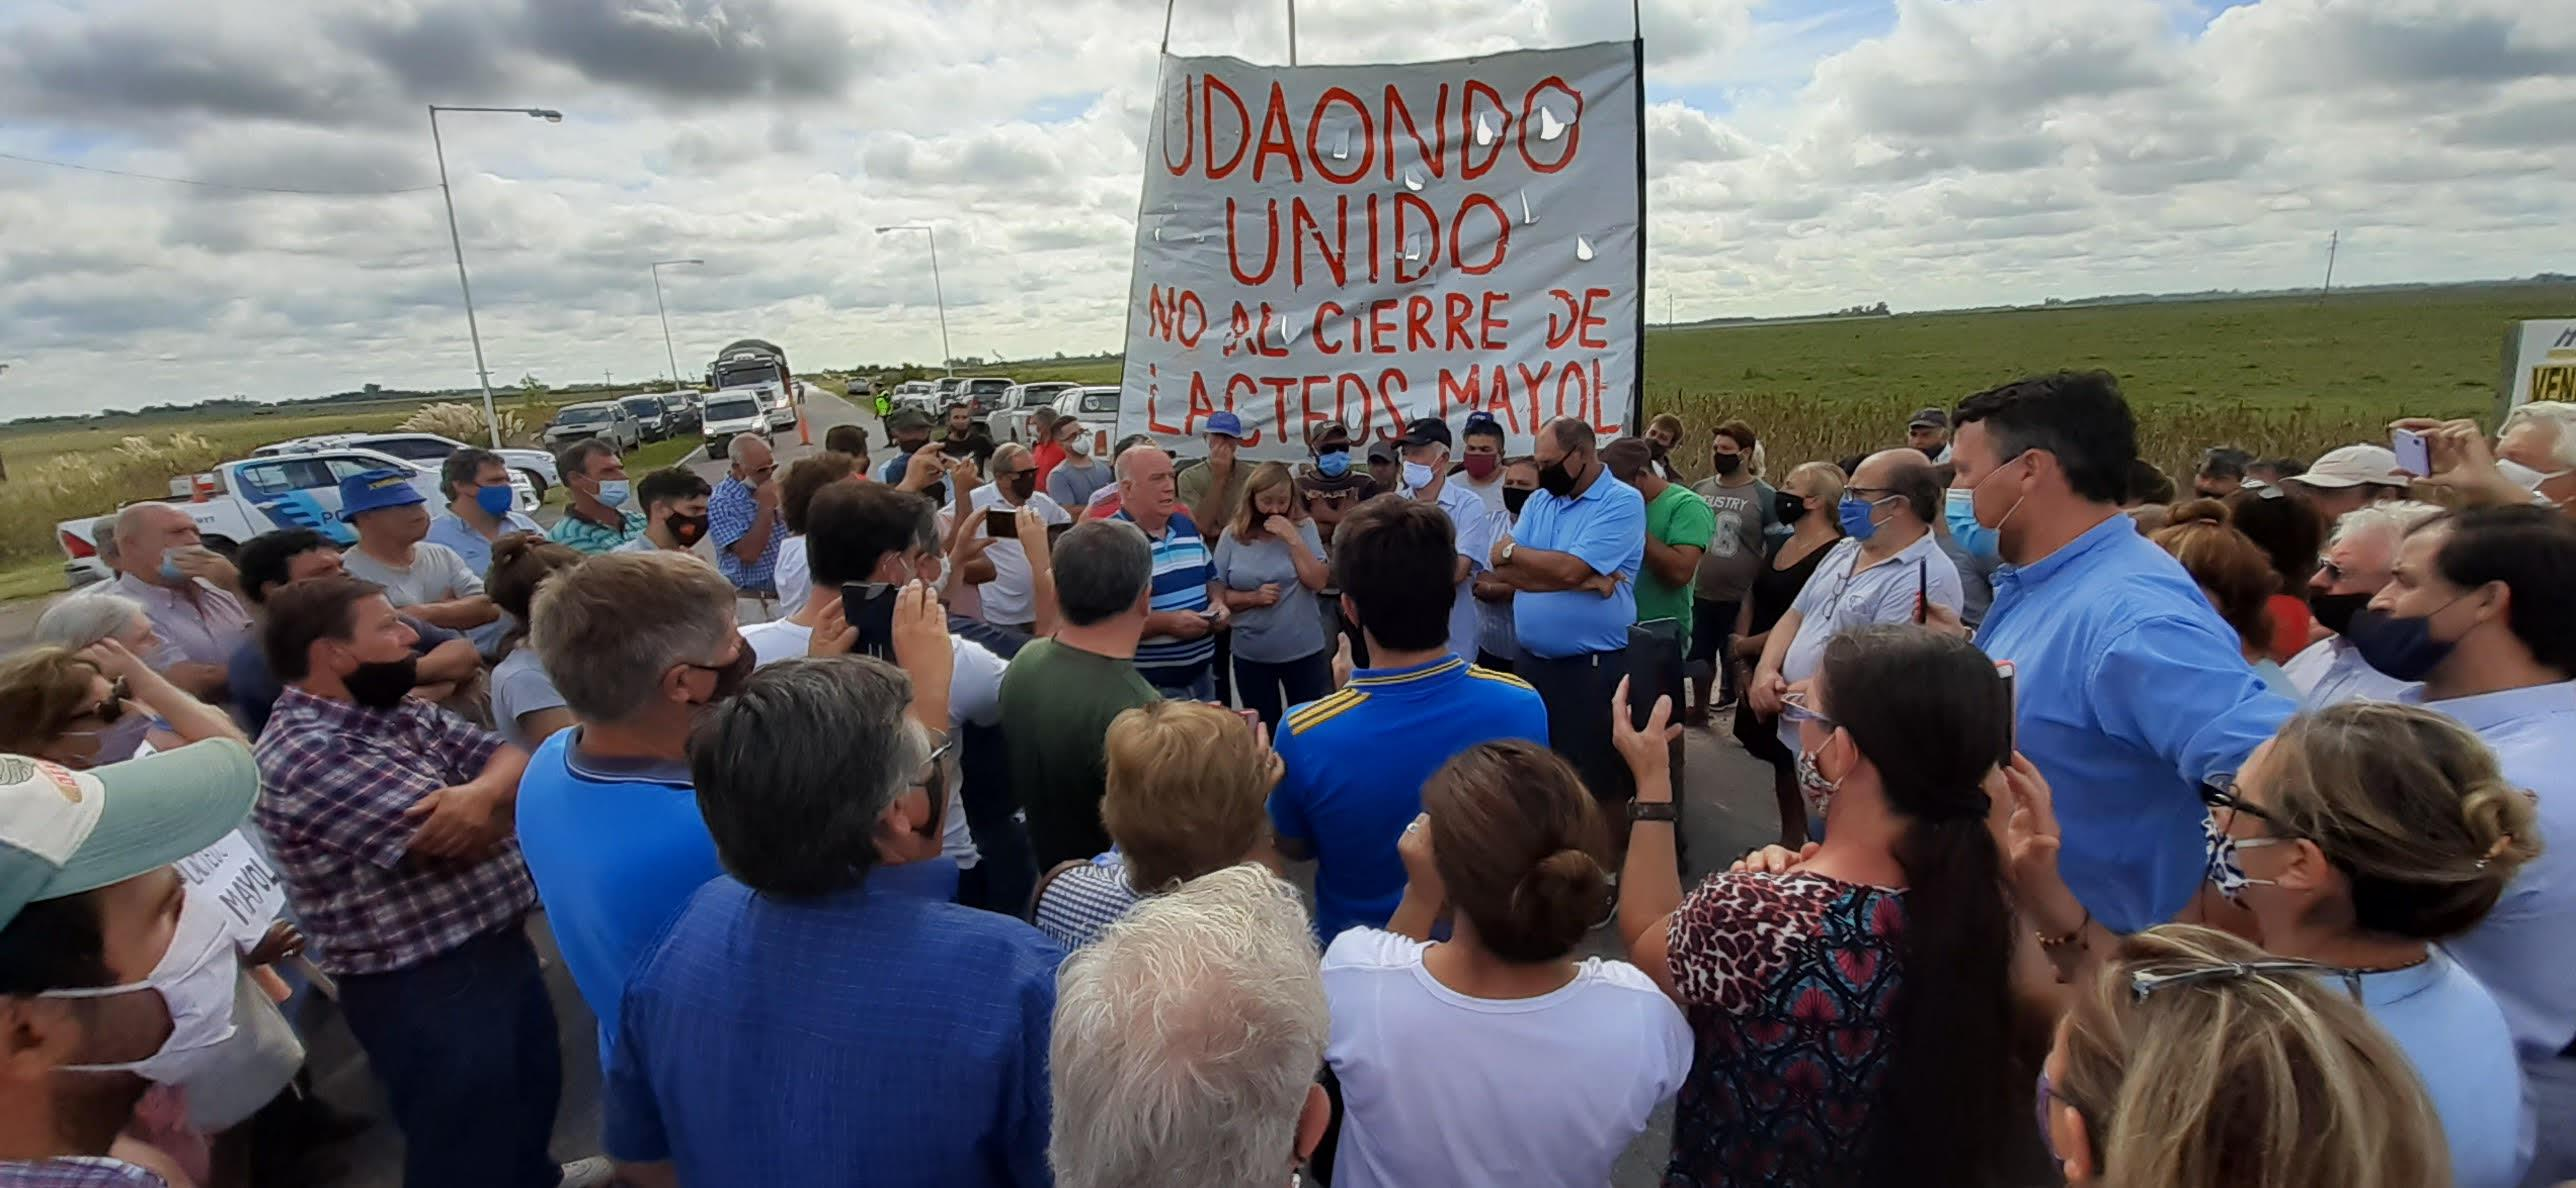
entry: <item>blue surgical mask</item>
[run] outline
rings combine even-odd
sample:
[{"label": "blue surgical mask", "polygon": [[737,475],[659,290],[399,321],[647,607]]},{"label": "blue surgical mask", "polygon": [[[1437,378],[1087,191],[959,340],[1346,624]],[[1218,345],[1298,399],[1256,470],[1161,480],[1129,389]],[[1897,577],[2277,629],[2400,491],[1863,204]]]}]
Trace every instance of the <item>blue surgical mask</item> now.
[{"label": "blue surgical mask", "polygon": [[161,577],[170,582],[179,582],[185,580],[185,576],[176,564],[175,550],[164,552],[158,571]]},{"label": "blue surgical mask", "polygon": [[474,500],[479,509],[486,514],[497,519],[506,517],[514,508],[515,496],[511,487],[505,485],[494,487],[478,487]]},{"label": "blue surgical mask", "polygon": [[1409,491],[1417,491],[1427,488],[1435,480],[1432,468],[1426,464],[1407,461],[1402,464],[1401,475],[1403,485]]},{"label": "blue surgical mask", "polygon": [[1874,536],[1877,525],[1872,517],[1875,504],[1857,497],[1845,495],[1837,507],[1838,521],[1845,534],[1855,540],[1866,541]]},{"label": "blue surgical mask", "polygon": [[1328,477],[1343,477],[1349,471],[1349,454],[1347,450],[1335,450],[1318,454],[1316,464],[1318,472]]},{"label": "blue surgical mask", "polygon": [[1967,488],[1952,488],[1947,491],[1945,499],[1945,522],[1954,539],[1974,557],[1990,560],[2000,558],[1999,530],[1986,527],[1977,520],[1974,511],[1974,491]]},{"label": "blue surgical mask", "polygon": [[632,492],[629,480],[604,480],[599,484],[598,501],[609,508],[621,508],[630,501]]},{"label": "blue surgical mask", "polygon": [[2426,616],[2399,617],[2366,607],[2354,613],[2342,634],[2371,668],[2394,680],[2419,683],[2429,677],[2455,649],[2458,641],[2437,639],[2431,633],[2431,618],[2461,600],[2456,599]]}]

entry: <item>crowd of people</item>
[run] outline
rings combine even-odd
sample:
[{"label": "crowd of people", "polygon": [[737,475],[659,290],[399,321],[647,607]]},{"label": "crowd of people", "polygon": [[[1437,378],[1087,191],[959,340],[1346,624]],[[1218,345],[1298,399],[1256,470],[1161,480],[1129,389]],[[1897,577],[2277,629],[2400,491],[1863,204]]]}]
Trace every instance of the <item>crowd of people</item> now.
[{"label": "crowd of people", "polygon": [[[2576,1180],[2576,789],[2576,405],[2526,405],[2491,440],[2474,423],[2418,421],[2430,474],[2364,442],[2305,461],[2213,447],[2183,486],[2144,461],[2117,382],[2100,372],[2034,376],[1911,415],[1883,451],[1777,464],[1743,420],[1604,439],[1585,421],[1313,425],[1299,463],[1249,458],[1244,423],[1218,412],[1196,444],[1129,438],[1103,458],[1077,421],[1041,418],[1030,445],[991,442],[965,408],[886,415],[884,459],[854,425],[785,467],[765,439],[735,438],[718,484],[680,467],[632,478],[604,442],[564,450],[565,511],[549,530],[516,510],[501,459],[463,449],[438,474],[443,506],[393,470],[343,480],[340,528],[278,530],[219,555],[174,506],[139,503],[99,526],[114,581],[56,602],[0,670],[0,1188],[319,1184],[352,1120],[311,1094],[304,1030],[336,1014],[365,1054],[416,1186],[1041,1185],[1140,1187],[1601,1185],[1669,1103],[1665,1185],[2101,1184],[2190,1188],[2510,1188]],[[1683,754],[1734,744],[1770,768],[1777,840],[1688,879],[1682,815],[1729,792]],[[555,1152],[565,1026],[602,1070],[600,1151]],[[545,984],[559,960],[587,1012],[560,1018]]]}]

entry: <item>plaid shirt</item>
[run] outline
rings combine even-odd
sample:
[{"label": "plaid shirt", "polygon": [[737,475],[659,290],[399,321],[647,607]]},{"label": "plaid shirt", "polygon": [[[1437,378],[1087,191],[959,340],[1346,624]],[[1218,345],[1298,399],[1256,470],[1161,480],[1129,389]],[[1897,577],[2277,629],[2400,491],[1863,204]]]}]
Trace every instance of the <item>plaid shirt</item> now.
[{"label": "plaid shirt", "polygon": [[431,791],[472,781],[504,741],[415,697],[390,710],[372,710],[289,687],[280,697],[255,750],[264,784],[255,819],[272,844],[292,906],[320,950],[318,964],[337,975],[402,970],[454,949],[469,939],[517,924],[534,901],[534,888],[514,836],[487,858],[469,863],[407,854],[420,823],[402,814]]},{"label": "plaid shirt", "polygon": [[167,1188],[166,1182],[156,1174],[138,1166],[110,1158],[81,1156],[29,1161],[0,1161],[0,1188]]},{"label": "plaid shirt", "polygon": [[780,545],[788,533],[782,516],[773,516],[769,538],[756,558],[746,563],[733,551],[733,546],[748,534],[758,515],[758,500],[753,487],[730,475],[716,486],[707,506],[710,519],[709,537],[716,550],[717,570],[739,590],[754,592],[775,592],[774,574]]}]

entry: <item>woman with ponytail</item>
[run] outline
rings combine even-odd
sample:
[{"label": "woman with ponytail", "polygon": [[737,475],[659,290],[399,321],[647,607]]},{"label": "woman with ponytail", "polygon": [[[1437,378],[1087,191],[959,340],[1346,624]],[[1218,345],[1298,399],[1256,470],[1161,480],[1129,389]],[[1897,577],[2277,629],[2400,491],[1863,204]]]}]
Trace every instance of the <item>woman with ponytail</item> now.
[{"label": "woman with ponytail", "polygon": [[[2405,704],[2353,701],[2295,716],[2251,755],[2235,778],[2205,790],[2217,838],[2210,869],[2222,892],[2249,911],[2267,953],[2314,964],[2331,989],[2349,993],[2384,1029],[2420,1075],[2447,1139],[2453,1178],[2463,1188],[2507,1188],[2520,1182],[2534,1151],[2534,1124],[2505,1016],[2488,990],[2436,945],[2477,929],[2540,845],[2533,802],[2503,778],[2493,753],[2463,726],[2443,714]],[[2013,879],[2034,927],[2046,936],[2067,929],[2082,913],[2055,870],[2053,838],[2030,839],[2032,813],[2015,812]],[[2071,981],[2118,942],[2088,926],[2051,951]]]},{"label": "woman with ponytail", "polygon": [[[1681,1014],[1646,975],[1626,963],[1568,956],[1608,905],[1611,883],[1601,861],[1607,839],[1593,798],[1563,758],[1526,741],[1479,744],[1448,761],[1422,788],[1423,812],[1398,842],[1409,882],[1387,931],[1358,927],[1339,934],[1324,955],[1322,974],[1333,1021],[1325,1058],[1339,1081],[1344,1111],[1332,1181],[1337,1188],[1480,1188],[1501,1184],[1598,1186],[1690,1069],[1691,1036]],[[1444,913],[1451,927],[1447,941],[1429,940]]]},{"label": "woman with ponytail", "polygon": [[1681,1095],[1666,1185],[1973,1185],[2026,1182],[2041,1156],[2029,1122],[2034,1063],[2013,1061],[2015,1026],[2008,980],[2014,929],[1984,787],[2009,757],[2010,692],[1991,661],[1966,641],[1907,626],[1875,626],[1834,637],[1814,680],[1791,694],[1783,714],[1800,729],[1799,784],[1827,823],[1826,840],[1794,855],[1775,848],[1706,880],[1685,899],[1676,872],[1667,753],[1669,705],[1660,698],[1643,731],[1632,729],[1624,685],[1612,713],[1618,743],[1637,781],[1618,923],[1631,958],[1687,1010],[1698,1055]]}]

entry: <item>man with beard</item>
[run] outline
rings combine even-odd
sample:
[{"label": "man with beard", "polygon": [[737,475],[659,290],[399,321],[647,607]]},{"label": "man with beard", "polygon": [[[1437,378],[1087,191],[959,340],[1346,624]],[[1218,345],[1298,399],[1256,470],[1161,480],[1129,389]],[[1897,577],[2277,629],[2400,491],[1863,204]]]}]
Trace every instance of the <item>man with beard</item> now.
[{"label": "man with beard", "polygon": [[[376,586],[354,578],[325,578],[272,593],[263,638],[275,674],[287,683],[256,749],[264,786],[256,819],[271,843],[293,912],[339,987],[339,1005],[383,1087],[405,1142],[405,1183],[537,1188],[572,1182],[547,1154],[562,1084],[557,1029],[525,918],[536,896],[512,830],[515,799],[528,755],[495,735],[407,695],[416,680],[411,630]],[[711,656],[682,679],[702,691],[716,682]]]}]

